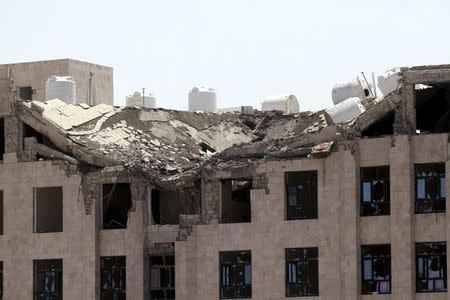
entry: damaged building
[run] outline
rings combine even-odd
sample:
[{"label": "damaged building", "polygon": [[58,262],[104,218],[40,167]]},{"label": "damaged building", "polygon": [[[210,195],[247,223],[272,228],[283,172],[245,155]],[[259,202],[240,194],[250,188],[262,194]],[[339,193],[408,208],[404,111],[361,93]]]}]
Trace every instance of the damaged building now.
[{"label": "damaged building", "polygon": [[[450,232],[446,201],[450,188],[449,114],[450,110],[450,65],[403,68],[399,71],[399,82],[394,90],[363,103],[364,111],[348,120],[337,122],[327,110],[286,114],[274,111],[220,114],[131,107],[112,107],[112,69],[83,63],[85,74],[75,80],[87,83],[87,89],[77,93],[77,102],[69,104],[59,99],[44,101],[45,95],[38,93],[45,81],[29,82],[32,97],[21,96],[19,79],[29,75],[13,65],[0,65],[1,140],[0,189],[0,286],[3,299],[285,299],[293,297],[310,297],[314,299],[448,299],[447,248]],[[89,82],[99,69],[111,73],[96,85],[96,97],[93,103]],[[39,78],[54,75],[72,75],[69,69],[61,71],[55,67]]]}]

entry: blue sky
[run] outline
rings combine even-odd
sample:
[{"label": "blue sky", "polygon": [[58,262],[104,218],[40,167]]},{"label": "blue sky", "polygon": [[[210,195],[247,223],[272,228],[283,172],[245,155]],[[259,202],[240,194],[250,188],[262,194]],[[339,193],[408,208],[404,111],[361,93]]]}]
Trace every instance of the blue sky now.
[{"label": "blue sky", "polygon": [[394,66],[403,66],[450,63],[450,1],[389,1],[385,0],[367,1],[237,0],[178,0],[143,1],[90,0],[64,1],[42,0],[0,0],[0,63],[62,58],[72,58],[112,66],[114,70],[115,105],[125,104],[125,96],[144,87],[155,95],[160,107],[187,109],[187,92],[194,86],[215,87],[220,107],[247,105],[259,106],[261,98],[268,95],[293,94],[300,100],[300,110],[317,110],[331,105],[331,90],[334,83],[352,79],[362,71],[379,73]]}]

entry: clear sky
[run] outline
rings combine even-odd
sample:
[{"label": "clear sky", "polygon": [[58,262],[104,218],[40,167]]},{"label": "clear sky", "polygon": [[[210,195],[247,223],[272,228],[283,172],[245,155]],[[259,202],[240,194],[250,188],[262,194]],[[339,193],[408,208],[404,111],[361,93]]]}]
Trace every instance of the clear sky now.
[{"label": "clear sky", "polygon": [[247,105],[259,106],[261,98],[268,95],[293,94],[299,99],[301,110],[317,110],[331,105],[331,89],[335,83],[352,79],[362,71],[379,73],[394,66],[403,66],[450,63],[450,1],[387,0],[364,1],[240,0],[141,0],[81,0],[71,1],[37,0],[0,0],[0,63],[5,63],[62,58],[73,58],[114,67],[114,101],[116,105],[124,105],[126,96],[144,87],[156,95],[159,107],[187,109],[187,92],[194,86],[206,86],[216,88],[219,107]]}]

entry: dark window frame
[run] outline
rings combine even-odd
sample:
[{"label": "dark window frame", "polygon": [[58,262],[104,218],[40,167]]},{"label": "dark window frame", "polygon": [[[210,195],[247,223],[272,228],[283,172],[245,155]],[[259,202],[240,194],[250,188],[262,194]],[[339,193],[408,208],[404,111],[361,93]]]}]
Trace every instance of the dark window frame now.
[{"label": "dark window frame", "polygon": [[[63,259],[38,259],[33,261],[33,300],[47,299],[62,300],[63,298]],[[43,291],[39,291],[39,286],[43,284],[39,282],[42,275],[44,276],[44,283],[47,279],[47,276],[54,276],[55,280],[55,288],[58,290],[54,292]],[[49,270],[38,270],[38,264],[43,264],[47,263],[52,266]]]},{"label": "dark window frame", "polygon": [[[100,261],[101,266],[100,269],[101,274],[100,289],[100,299],[111,299],[107,297],[111,294],[113,296],[113,299],[118,299],[116,300],[126,299],[126,256],[101,256]],[[120,280],[119,284],[119,288],[112,288],[112,281],[114,276],[114,272],[118,272],[119,272]],[[105,260],[113,260],[113,266],[106,268],[104,266]],[[108,275],[110,276],[109,281],[104,277]],[[123,265],[121,261],[121,260],[123,260]],[[107,287],[104,287],[106,283]],[[109,295],[105,295],[106,292]],[[118,296],[118,298],[114,298],[114,297]]]},{"label": "dark window frame", "polygon": [[[133,201],[131,189],[131,183],[127,182],[116,182],[112,183],[101,183],[101,230],[118,230],[127,229],[129,220],[129,213],[133,206]],[[110,209],[110,205],[114,203],[117,207],[118,202],[114,202],[112,198],[118,197],[119,192],[120,193],[123,192],[127,194],[128,199],[123,199],[123,201],[128,200],[126,211],[126,213],[116,210]],[[118,222],[114,217],[119,218],[123,218],[122,223]]]},{"label": "dark window frame", "polygon": [[[372,244],[370,245],[361,245],[361,295],[375,295],[392,294],[392,280],[391,257],[391,244]],[[378,288],[381,283],[388,283],[389,287],[389,292],[383,292],[371,293],[367,291],[369,289],[365,287],[365,284],[370,285],[375,283]],[[383,264],[388,273],[387,275],[388,279],[376,279],[375,264],[379,262],[379,260]],[[388,247],[387,254],[375,256],[368,253],[370,248],[374,248],[375,247]],[[371,279],[365,279],[366,270],[365,269],[365,262],[370,260],[371,264]]]},{"label": "dark window frame", "polygon": [[[149,276],[150,280],[149,287],[150,299],[154,299],[152,293],[154,291],[162,291],[163,298],[156,298],[159,300],[171,300],[175,299],[175,253],[171,253],[157,254],[149,254]],[[160,277],[161,279],[161,274],[166,273],[167,275],[169,285],[165,287],[153,288],[152,283],[152,269],[160,269]],[[162,264],[153,264],[152,258],[162,257]],[[173,293],[173,298],[167,293]]]},{"label": "dark window frame", "polygon": [[[253,178],[249,177],[238,177],[234,178],[226,178],[220,179],[220,211],[220,223],[223,224],[246,223],[251,223],[251,191],[253,188]],[[248,215],[242,216],[240,220],[237,220],[235,216],[225,216],[223,206],[224,208],[224,188],[227,183],[229,183],[231,188],[230,195],[231,196],[228,200],[232,203],[239,203],[248,205],[249,206],[244,208]]]},{"label": "dark window frame", "polygon": [[[285,251],[286,272],[285,283],[285,297],[304,297],[319,296],[319,284],[318,247],[303,247],[301,248],[286,248]],[[310,267],[314,268],[315,274],[309,275],[315,277],[316,287],[310,287],[311,289],[307,291],[307,284],[300,282],[301,278],[300,274],[302,269],[305,273],[305,268],[310,268]],[[289,256],[291,251],[303,251],[303,257],[299,257],[294,259],[290,259]],[[299,289],[299,293],[295,294],[291,294],[291,288],[295,288]],[[295,282],[293,281],[291,277],[294,277]]]},{"label": "dark window frame", "polygon": [[[19,86],[21,87],[17,87],[17,98],[20,100],[27,101],[31,101],[33,97],[32,96],[34,93],[35,95],[35,90],[33,90],[32,86]],[[25,99],[26,98],[28,99]]]},{"label": "dark window frame", "polygon": [[[440,213],[446,213],[446,192],[445,163],[426,163],[422,164],[414,164],[414,173],[415,207],[415,214]],[[427,188],[426,182],[427,178],[430,179],[429,176],[417,176],[420,168],[426,169],[427,168],[439,168],[431,171],[435,173],[433,177],[437,177],[438,185],[437,190],[439,195],[436,199],[419,198],[424,200],[419,200],[418,196],[419,192],[418,185],[418,180],[425,180],[424,185],[424,189],[423,193],[427,194],[426,193],[426,188]],[[428,200],[432,211],[426,211],[428,208],[420,209],[419,208],[421,204],[426,205]],[[444,198],[441,194],[442,186],[442,178],[444,182],[443,190],[444,192]],[[438,208],[440,204],[441,208]]]},{"label": "dark window frame", "polygon": [[[292,220],[297,220],[318,219],[318,170],[305,170],[301,171],[285,172],[285,220],[289,221]],[[301,194],[299,191],[301,187],[308,187],[302,192],[306,199],[303,199]],[[294,205],[290,205],[291,199],[294,195],[296,204]],[[312,201],[309,206],[305,205],[305,201]],[[289,177],[294,175],[298,178],[293,179],[289,179]]]},{"label": "dark window frame", "polygon": [[[41,187],[34,187],[33,190],[33,233],[57,233],[64,232],[64,186],[43,186]],[[40,226],[39,221],[43,217],[40,217],[39,212],[39,208],[38,196],[39,190],[44,190],[47,189],[53,189],[57,190],[61,197],[60,201],[61,201],[60,213],[56,217],[60,219],[60,227],[50,230],[43,230]]]},{"label": "dark window frame", "polygon": [[[219,291],[220,299],[252,299],[252,256],[251,250],[239,250],[237,251],[223,251],[219,252],[219,270],[220,274]],[[224,255],[233,255],[231,254],[240,255],[249,255],[249,262],[245,262],[232,264],[224,263],[223,260]],[[232,276],[232,268],[238,268],[238,267],[243,269],[241,281],[242,280],[243,284],[232,284],[233,279]],[[224,288],[228,288],[233,290],[234,295],[232,297],[224,296]],[[241,288],[245,289],[249,289],[249,296],[238,296]],[[246,273],[245,271],[247,266],[250,266],[250,277],[249,284],[246,283]],[[226,273],[229,277],[226,279],[224,275]],[[223,284],[226,280],[229,284]]]},{"label": "dark window frame", "polygon": [[[373,166],[369,167],[360,167],[360,214],[362,217],[369,216],[385,216],[390,215],[390,166]],[[383,186],[383,197],[381,201],[377,200],[374,200],[374,187],[377,182],[382,182]],[[367,182],[370,186],[370,201],[365,201],[365,185]],[[376,210],[372,213],[369,213],[370,209]],[[372,174],[375,173],[375,176]]]},{"label": "dark window frame", "polygon": [[[423,242],[415,243],[415,252],[416,274],[416,293],[428,293],[443,292],[447,292],[448,289],[447,284],[447,246],[445,241],[441,241],[439,242]],[[426,276],[420,277],[420,273],[419,268],[420,265],[419,260],[423,258],[428,265],[429,260],[431,264],[435,262],[435,259],[438,259],[438,266],[440,261],[444,265],[441,272],[443,273],[442,277],[430,277],[429,270],[427,269],[423,269],[424,272],[427,273]],[[432,290],[421,289],[419,285],[421,281],[432,281],[433,286]],[[431,253],[427,254],[418,254],[418,248],[427,246],[428,245],[432,249]],[[439,246],[445,246],[445,253],[437,253],[435,249]],[[438,281],[441,280],[443,284],[443,289],[436,290],[436,281]]]}]

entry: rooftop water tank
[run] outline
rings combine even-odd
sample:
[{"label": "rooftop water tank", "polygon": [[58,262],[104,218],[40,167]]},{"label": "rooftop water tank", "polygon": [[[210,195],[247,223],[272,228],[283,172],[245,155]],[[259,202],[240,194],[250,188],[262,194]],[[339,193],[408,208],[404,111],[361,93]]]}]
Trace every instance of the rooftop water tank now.
[{"label": "rooftop water tank", "polygon": [[197,87],[193,87],[189,93],[188,98],[188,109],[192,112],[197,111],[212,112],[216,112],[217,106],[216,92],[213,88]]},{"label": "rooftop water tank", "polygon": [[69,104],[76,104],[76,84],[72,76],[50,76],[46,82],[46,100],[59,99]]},{"label": "rooftop water tank", "polygon": [[361,103],[360,98],[354,97],[345,100],[341,102],[330,108],[326,109],[326,112],[331,119],[335,123],[340,123],[349,121],[357,117],[366,111],[365,107]]},{"label": "rooftop water tank", "polygon": [[357,79],[354,80],[335,84],[332,90],[332,100],[335,105],[349,98],[356,97],[363,101],[366,97],[370,96],[370,90],[372,86],[370,83],[369,87],[365,81],[360,81],[361,87],[359,84]]},{"label": "rooftop water tank", "polygon": [[136,92],[131,95],[126,97],[126,105],[129,106],[135,106],[149,108],[156,108],[156,99],[152,94],[148,94],[143,96],[140,92]]},{"label": "rooftop water tank", "polygon": [[297,99],[294,95],[286,95],[282,96],[271,96],[263,98],[262,103],[261,101],[262,110],[265,111],[270,111],[274,110],[281,111],[285,113],[298,113],[299,111],[299,103]]},{"label": "rooftop water tank", "polygon": [[401,82],[400,84],[401,77],[400,72],[400,68],[393,68],[389,70],[378,76],[377,80],[378,82],[377,84],[382,94],[385,96],[401,87]]}]

